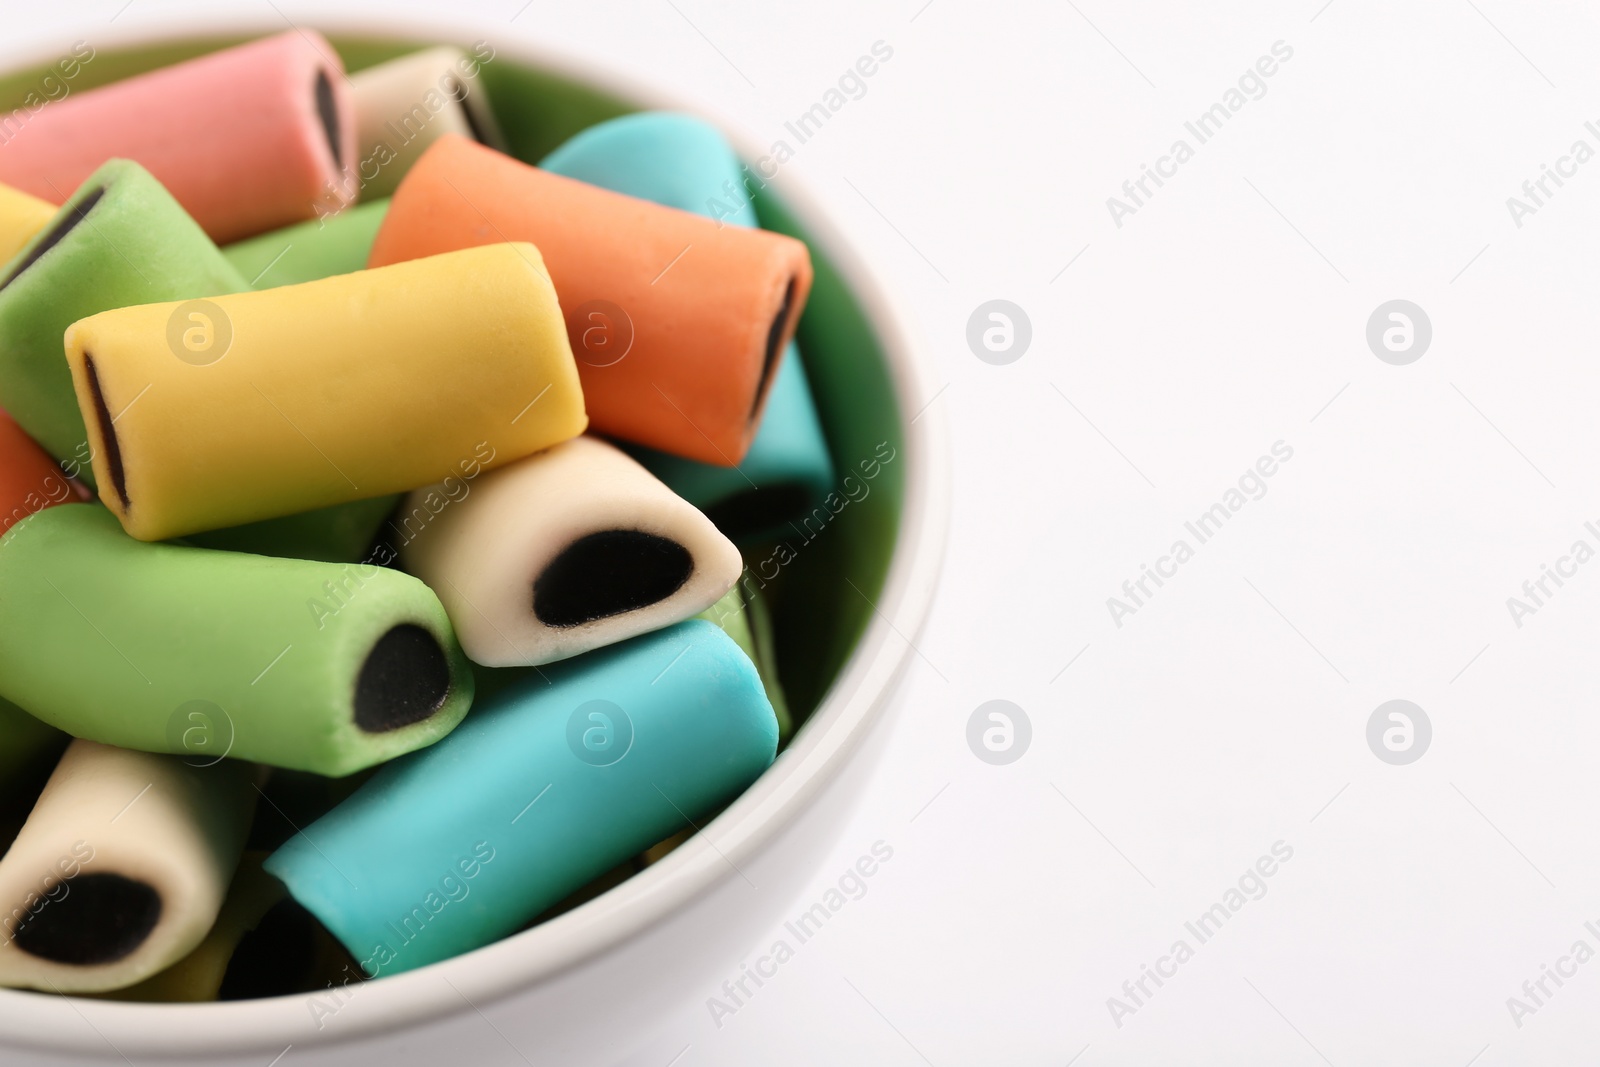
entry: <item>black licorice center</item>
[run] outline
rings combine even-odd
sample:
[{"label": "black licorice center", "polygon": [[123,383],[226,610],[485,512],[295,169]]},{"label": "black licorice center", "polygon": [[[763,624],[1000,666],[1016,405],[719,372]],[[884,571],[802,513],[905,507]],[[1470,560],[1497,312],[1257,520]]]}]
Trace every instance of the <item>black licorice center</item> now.
[{"label": "black licorice center", "polygon": [[38,958],[69,965],[86,966],[109,964],[128,956],[140,947],[161,919],[162,897],[149,884],[111,873],[84,873],[62,884],[68,888],[67,896],[44,902],[37,913],[22,920],[12,936],[17,947]]},{"label": "black licorice center", "polygon": [[354,708],[355,724],[368,733],[379,733],[397,729],[427,719],[443,705],[451,690],[450,663],[438,640],[423,627],[409,623],[395,626],[380,638],[368,655],[357,680]]},{"label": "black licorice center", "polygon": [[543,624],[554,627],[571,627],[642,608],[670,597],[687,582],[693,571],[693,557],[682,545],[670,539],[639,531],[614,529],[589,534],[573,542],[551,561],[533,583],[533,611]]},{"label": "black licorice center", "polygon": [[84,355],[85,372],[88,377],[103,446],[113,485],[124,511],[129,510],[130,502],[127,490],[125,471],[113,419],[106,404],[92,355],[85,350]]},{"label": "black licorice center", "polygon": [[340,122],[332,85],[326,70],[319,70],[315,88],[316,103],[321,123],[328,140],[330,150],[337,168],[342,170],[343,164],[340,135]]},{"label": "black licorice center", "polygon": [[805,485],[789,482],[782,482],[737,493],[705,509],[705,514],[721,532],[731,538],[757,534],[800,518],[804,515],[812,499],[812,493]]},{"label": "black licorice center", "polygon": [[468,128],[474,140],[481,144],[488,145],[488,139],[475,114],[473,108],[468,105],[466,100],[467,92],[460,80],[452,76],[448,84],[451,91],[463,90],[462,95],[457,101],[457,105]]},{"label": "black licorice center", "polygon": [[249,999],[301,992],[306,976],[314,964],[317,945],[316,919],[291,897],[281,901],[266,912],[256,927],[241,938],[226,968],[217,999],[222,1001]]},{"label": "black licorice center", "polygon": [[100,188],[89,194],[41,240],[36,243],[32,251],[0,285],[0,291],[5,288],[65,238],[78,224],[82,222],[103,197],[106,189]]},{"label": "black licorice center", "polygon": [[753,421],[759,411],[774,369],[781,352],[781,343],[784,331],[791,312],[795,287],[795,280],[791,278],[787,285],[782,304],[769,329],[761,373],[749,413],[748,419]]}]

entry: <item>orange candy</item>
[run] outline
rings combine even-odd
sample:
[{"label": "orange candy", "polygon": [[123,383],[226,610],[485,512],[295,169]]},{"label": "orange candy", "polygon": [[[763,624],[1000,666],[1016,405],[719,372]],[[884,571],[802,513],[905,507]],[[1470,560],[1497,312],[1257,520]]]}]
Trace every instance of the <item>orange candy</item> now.
[{"label": "orange candy", "polygon": [[527,240],[543,254],[562,307],[593,430],[707,463],[733,467],[742,459],[755,433],[765,396],[812,285],[812,268],[806,247],[794,238],[759,230],[734,227],[539,170],[457,135],[442,138],[424,153],[400,186],[373,247],[370,268],[480,245]]},{"label": "orange candy", "polygon": [[67,478],[47,453],[36,443],[4,412],[0,410],[0,535],[6,533],[17,522],[31,514],[57,504],[82,501],[88,496],[81,488]]}]

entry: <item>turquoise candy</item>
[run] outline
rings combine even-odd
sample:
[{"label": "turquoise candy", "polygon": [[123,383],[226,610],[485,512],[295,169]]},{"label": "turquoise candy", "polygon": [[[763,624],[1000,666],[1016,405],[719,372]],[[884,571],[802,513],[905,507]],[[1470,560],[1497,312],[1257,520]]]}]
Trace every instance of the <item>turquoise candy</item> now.
[{"label": "turquoise candy", "polygon": [[755,668],[734,641],[709,621],[692,620],[552,665],[490,698],[440,743],[388,764],[354,794],[272,854],[264,866],[349,949],[370,976],[397,973],[452,957],[506,936],[606,871],[677,831],[699,824],[744,790],[775,759],[778,725]]},{"label": "turquoise candy", "polygon": [[[795,532],[790,528],[820,506],[835,484],[833,467],[798,349],[790,344],[770,390],[761,426],[743,462],[736,468],[713,466],[633,446],[629,451],[678,494],[703,511],[731,540],[747,544]],[[603,122],[574,136],[542,161],[541,168],[608,189],[745,227],[758,226],[739,159],[720,131],[697,118],[668,112],[642,112]]]}]

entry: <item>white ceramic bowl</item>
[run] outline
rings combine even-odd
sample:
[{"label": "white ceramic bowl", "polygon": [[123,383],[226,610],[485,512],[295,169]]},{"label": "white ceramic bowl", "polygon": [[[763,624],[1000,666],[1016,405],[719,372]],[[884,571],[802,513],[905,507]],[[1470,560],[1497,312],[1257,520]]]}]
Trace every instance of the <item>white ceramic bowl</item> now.
[{"label": "white ceramic bowl", "polygon": [[[865,632],[813,716],[767,774],[688,843],[610,892],[539,926],[453,960],[312,998],[301,996],[201,1005],[144,1005],[0,991],[0,1063],[101,1064],[196,1062],[264,1067],[281,1054],[286,1067],[370,1061],[394,1066],[454,1062],[610,1063],[663,1013],[688,1001],[702,1002],[771,928],[816,870],[871,770],[893,688],[929,607],[939,572],[947,520],[945,428],[939,405],[924,406],[934,394],[906,321],[815,198],[782,173],[771,184],[818,250],[831,259],[866,316],[880,346],[902,426],[904,500],[887,576]],[[328,36],[460,44],[492,36],[503,59],[582,83],[641,107],[700,111],[584,57],[558,55],[500,40],[503,23],[478,35],[473,25],[336,19],[316,23]],[[155,29],[95,33],[95,48],[105,54],[177,39],[279,33],[283,22],[219,15],[208,18],[202,33]],[[0,46],[0,71],[43,66],[56,57]],[[747,160],[766,150],[728,130]]]}]

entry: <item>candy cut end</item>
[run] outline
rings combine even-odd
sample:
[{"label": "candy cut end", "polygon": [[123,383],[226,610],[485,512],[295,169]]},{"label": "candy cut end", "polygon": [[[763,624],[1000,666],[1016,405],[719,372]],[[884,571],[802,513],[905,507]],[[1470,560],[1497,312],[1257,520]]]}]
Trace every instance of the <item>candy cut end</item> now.
[{"label": "candy cut end", "polygon": [[141,946],[158,923],[163,908],[159,893],[146,883],[113,873],[81,874],[65,883],[69,890],[64,897],[44,903],[42,909],[19,924],[12,938],[17,947],[33,956],[58,963],[81,966],[107,965],[129,956]]},{"label": "candy cut end", "polygon": [[0,290],[4,289],[65,238],[79,223],[83,221],[103,197],[106,191],[102,186],[89,194],[41,240],[36,243],[33,249],[0,285]]},{"label": "candy cut end", "polygon": [[358,677],[354,706],[354,718],[357,726],[369,734],[395,730],[427,719],[442,707],[451,691],[451,674],[448,656],[435,636],[421,626],[407,623],[395,626],[382,636],[369,653]]},{"label": "candy cut end", "polygon": [[550,627],[571,627],[646,607],[674,595],[689,579],[695,567],[692,555],[677,541],[640,531],[615,529],[588,534],[567,546],[544,568],[533,584],[533,610],[539,621]]},{"label": "candy cut end", "polygon": [[83,352],[84,371],[88,381],[110,479],[124,513],[130,506],[125,471],[113,418],[106,403],[92,355],[88,351]]},{"label": "candy cut end", "polygon": [[474,111],[465,101],[468,91],[459,78],[451,75],[447,83],[448,89],[452,95],[457,92],[461,92],[457,105],[473,139],[481,145],[490,145],[490,139]]},{"label": "candy cut end", "polygon": [[753,423],[761,409],[762,404],[782,350],[782,342],[793,304],[796,284],[792,277],[786,287],[782,304],[769,329],[761,372],[748,417]]},{"label": "candy cut end", "polygon": [[315,88],[315,94],[318,113],[337,169],[344,169],[340,137],[340,122],[332,84],[327,72],[324,68],[318,72]]}]

